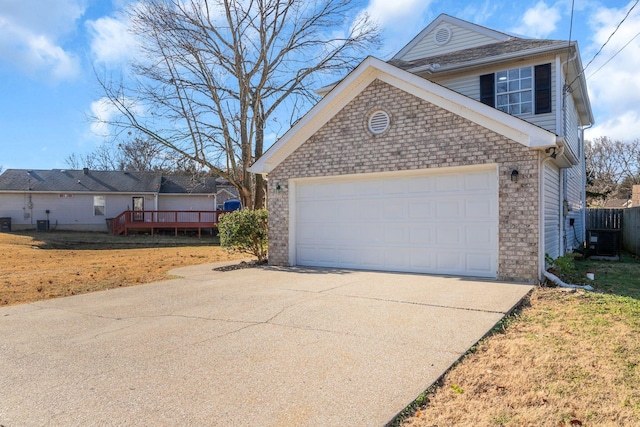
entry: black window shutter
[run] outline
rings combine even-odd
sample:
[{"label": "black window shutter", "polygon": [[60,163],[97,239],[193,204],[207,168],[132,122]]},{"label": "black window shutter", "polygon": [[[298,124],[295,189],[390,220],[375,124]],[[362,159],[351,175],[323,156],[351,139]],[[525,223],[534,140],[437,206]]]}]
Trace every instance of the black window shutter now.
[{"label": "black window shutter", "polygon": [[548,64],[538,65],[534,67],[535,79],[535,114],[548,113],[552,111],[551,104],[551,63]]},{"label": "black window shutter", "polygon": [[480,101],[483,103],[492,107],[495,107],[495,77],[493,73],[492,74],[480,75]]}]

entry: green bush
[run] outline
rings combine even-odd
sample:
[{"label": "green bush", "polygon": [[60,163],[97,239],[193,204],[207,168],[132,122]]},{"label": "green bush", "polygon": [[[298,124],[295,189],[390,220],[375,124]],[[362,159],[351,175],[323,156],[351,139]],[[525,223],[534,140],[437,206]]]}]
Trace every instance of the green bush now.
[{"label": "green bush", "polygon": [[268,249],[268,215],[266,209],[252,210],[244,209],[225,214],[221,219],[218,225],[221,246],[232,252],[245,253],[255,256],[260,263],[267,259]]}]

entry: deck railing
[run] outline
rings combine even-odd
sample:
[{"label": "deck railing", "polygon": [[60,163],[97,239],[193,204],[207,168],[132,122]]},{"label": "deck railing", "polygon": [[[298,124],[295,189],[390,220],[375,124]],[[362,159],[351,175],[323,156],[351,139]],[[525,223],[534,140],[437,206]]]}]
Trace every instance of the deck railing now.
[{"label": "deck railing", "polygon": [[217,227],[221,215],[230,211],[219,210],[213,211],[179,211],[169,210],[147,211],[139,211],[127,210],[111,220],[111,230],[114,235],[128,235],[130,230],[149,230],[152,236],[156,230],[165,229],[173,229],[177,237],[179,229],[197,229],[200,238],[202,229],[212,229]]}]

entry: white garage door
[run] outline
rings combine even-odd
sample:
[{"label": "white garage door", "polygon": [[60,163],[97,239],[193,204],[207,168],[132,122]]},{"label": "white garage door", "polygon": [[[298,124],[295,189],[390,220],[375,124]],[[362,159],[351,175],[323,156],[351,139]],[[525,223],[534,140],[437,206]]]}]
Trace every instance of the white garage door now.
[{"label": "white garage door", "polygon": [[441,173],[422,171],[400,176],[380,176],[295,182],[292,218],[295,265],[318,266],[490,277],[497,277],[498,230],[497,173],[495,168],[480,170],[469,170]]}]

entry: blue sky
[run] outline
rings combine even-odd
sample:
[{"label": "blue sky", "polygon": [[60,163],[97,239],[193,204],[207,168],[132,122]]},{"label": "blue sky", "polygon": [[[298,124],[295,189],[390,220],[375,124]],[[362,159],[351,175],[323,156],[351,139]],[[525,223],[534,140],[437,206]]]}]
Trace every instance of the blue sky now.
[{"label": "blue sky", "polygon": [[[64,161],[71,153],[84,154],[92,151],[104,140],[103,131],[87,118],[93,114],[106,111],[100,101],[102,96],[94,74],[94,69],[118,72],[125,66],[132,52],[125,21],[115,12],[130,1],[123,0],[0,0],[0,165],[4,168],[48,169],[69,167]],[[354,11],[365,10],[380,23],[384,36],[384,43],[374,55],[383,59],[388,59],[442,12],[501,31],[535,37],[565,40],[569,38],[571,0],[550,1],[526,0],[361,0],[354,2]],[[586,132],[588,138],[606,135],[616,139],[630,140],[640,138],[640,11],[639,4],[588,68],[586,75],[597,125]],[[604,43],[637,0],[575,0],[572,37],[579,42],[583,64],[587,64]]]}]

